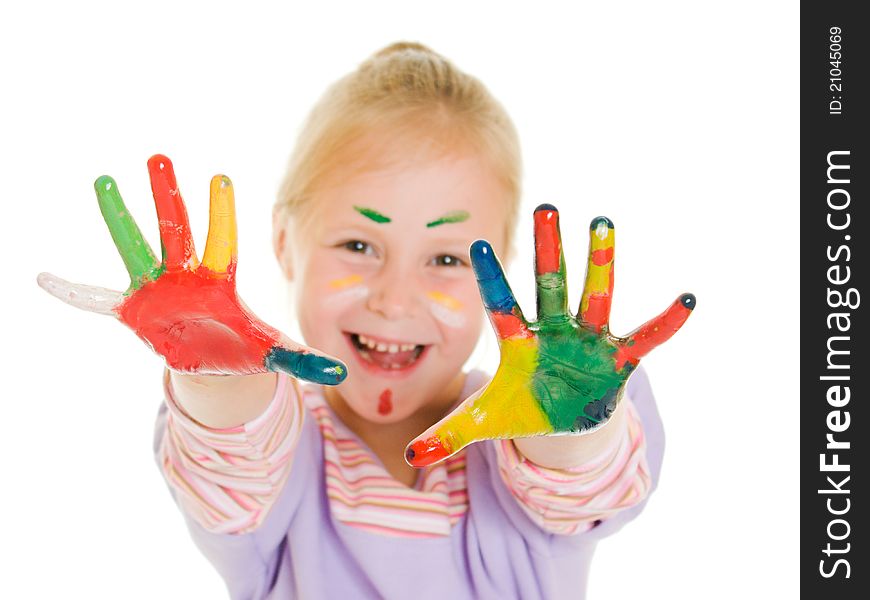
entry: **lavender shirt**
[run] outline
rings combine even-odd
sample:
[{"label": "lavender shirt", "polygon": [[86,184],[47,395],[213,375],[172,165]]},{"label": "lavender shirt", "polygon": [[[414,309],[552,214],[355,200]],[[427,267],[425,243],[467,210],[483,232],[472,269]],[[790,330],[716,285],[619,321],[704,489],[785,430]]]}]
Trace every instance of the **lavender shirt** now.
[{"label": "lavender shirt", "polygon": [[[415,600],[510,599],[584,599],[591,558],[598,540],[615,532],[642,511],[645,501],[614,516],[583,533],[566,536],[544,532],[524,513],[499,475],[493,442],[479,442],[466,448],[469,511],[453,527],[449,536],[423,539],[384,536],[349,526],[331,518],[324,477],[323,441],[315,418],[307,414],[288,481],[261,527],[247,534],[217,534],[208,532],[190,518],[186,519],[194,541],[223,577],[232,599],[328,599],[411,598]],[[639,367],[629,380],[628,391],[643,422],[652,487],[657,486],[664,449],[664,433],[645,371]],[[156,425],[155,453],[165,428],[166,407],[162,404]]]}]

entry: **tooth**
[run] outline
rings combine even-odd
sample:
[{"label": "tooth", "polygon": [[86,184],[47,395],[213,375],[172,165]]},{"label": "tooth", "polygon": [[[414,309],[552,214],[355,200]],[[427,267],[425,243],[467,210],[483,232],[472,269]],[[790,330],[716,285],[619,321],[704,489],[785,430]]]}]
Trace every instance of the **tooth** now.
[{"label": "tooth", "polygon": [[388,352],[393,353],[394,353],[398,352],[399,348],[398,344],[392,343],[388,345]]},{"label": "tooth", "polygon": [[358,335],[359,342],[363,345],[366,345],[367,341],[367,337],[366,339],[365,336],[361,335]]},{"label": "tooth", "polygon": [[372,340],[367,340],[366,343],[367,347],[368,347],[371,349],[375,349],[376,345],[376,343]]},{"label": "tooth", "polygon": [[402,344],[400,347],[400,351],[404,352],[409,350],[412,346],[411,346],[407,344]]},{"label": "tooth", "polygon": [[387,344],[380,342],[376,345],[376,350],[380,352],[385,352],[387,349]]}]

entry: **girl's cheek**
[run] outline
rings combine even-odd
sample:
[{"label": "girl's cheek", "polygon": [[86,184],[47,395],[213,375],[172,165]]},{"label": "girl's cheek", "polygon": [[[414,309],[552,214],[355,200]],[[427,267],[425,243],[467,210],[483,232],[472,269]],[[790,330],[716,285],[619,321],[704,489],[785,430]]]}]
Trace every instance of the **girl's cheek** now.
[{"label": "girl's cheek", "polygon": [[471,334],[472,325],[478,324],[481,310],[480,301],[480,295],[477,290],[477,283],[472,278],[447,282],[442,280],[437,282],[431,281],[425,292],[425,301],[432,316],[448,330],[455,333],[464,332]]},{"label": "girl's cheek", "polygon": [[306,280],[302,283],[308,294],[307,301],[321,304],[325,308],[333,309],[367,297],[369,293],[369,289],[366,283],[366,269],[343,261],[333,252],[328,250],[314,251],[310,256]]},{"label": "girl's cheek", "polygon": [[438,290],[428,290],[426,294],[428,306],[431,313],[434,318],[449,328],[456,329],[462,329],[468,324],[468,308],[465,303],[456,297],[448,293]]},{"label": "girl's cheek", "polygon": [[479,324],[479,315],[481,307],[481,303],[477,284],[470,269],[465,276],[448,278],[440,277],[430,277],[424,287],[424,300],[430,313],[434,319],[444,326],[446,333],[451,331],[453,336],[466,332],[472,335]]},{"label": "girl's cheek", "polygon": [[331,306],[341,305],[365,298],[369,295],[369,289],[365,284],[363,276],[355,273],[349,275],[328,280],[323,296],[323,301]]}]

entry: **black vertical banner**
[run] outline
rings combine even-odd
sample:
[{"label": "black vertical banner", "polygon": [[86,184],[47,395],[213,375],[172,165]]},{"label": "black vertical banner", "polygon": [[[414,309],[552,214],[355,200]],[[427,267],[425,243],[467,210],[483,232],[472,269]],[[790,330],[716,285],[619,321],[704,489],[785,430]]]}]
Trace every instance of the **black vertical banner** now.
[{"label": "black vertical banner", "polygon": [[801,589],[807,598],[870,599],[870,537],[867,527],[870,504],[870,471],[867,458],[870,439],[868,383],[870,376],[870,354],[866,327],[870,298],[866,285],[868,268],[867,243],[870,231],[867,213],[870,173],[868,128],[870,64],[870,20],[858,16],[859,7],[866,16],[865,3],[823,2],[801,4],[801,123],[801,363],[800,367],[801,387]]}]

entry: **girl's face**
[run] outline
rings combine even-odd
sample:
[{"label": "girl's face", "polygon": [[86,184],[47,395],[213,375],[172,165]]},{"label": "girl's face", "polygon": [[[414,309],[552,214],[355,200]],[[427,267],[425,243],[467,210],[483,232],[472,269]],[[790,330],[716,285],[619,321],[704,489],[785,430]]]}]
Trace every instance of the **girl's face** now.
[{"label": "girl's face", "polygon": [[310,227],[278,247],[279,258],[295,284],[299,324],[307,345],[342,359],[349,368],[348,378],[335,391],[356,414],[370,422],[395,423],[434,406],[448,407],[453,401],[462,380],[461,367],[470,355],[480,335],[484,314],[468,255],[469,245],[478,238],[488,239],[498,254],[504,251],[504,217],[507,204],[506,192],[488,166],[474,155],[465,153],[437,158],[407,158],[382,169],[353,174],[335,172],[315,195]]}]

